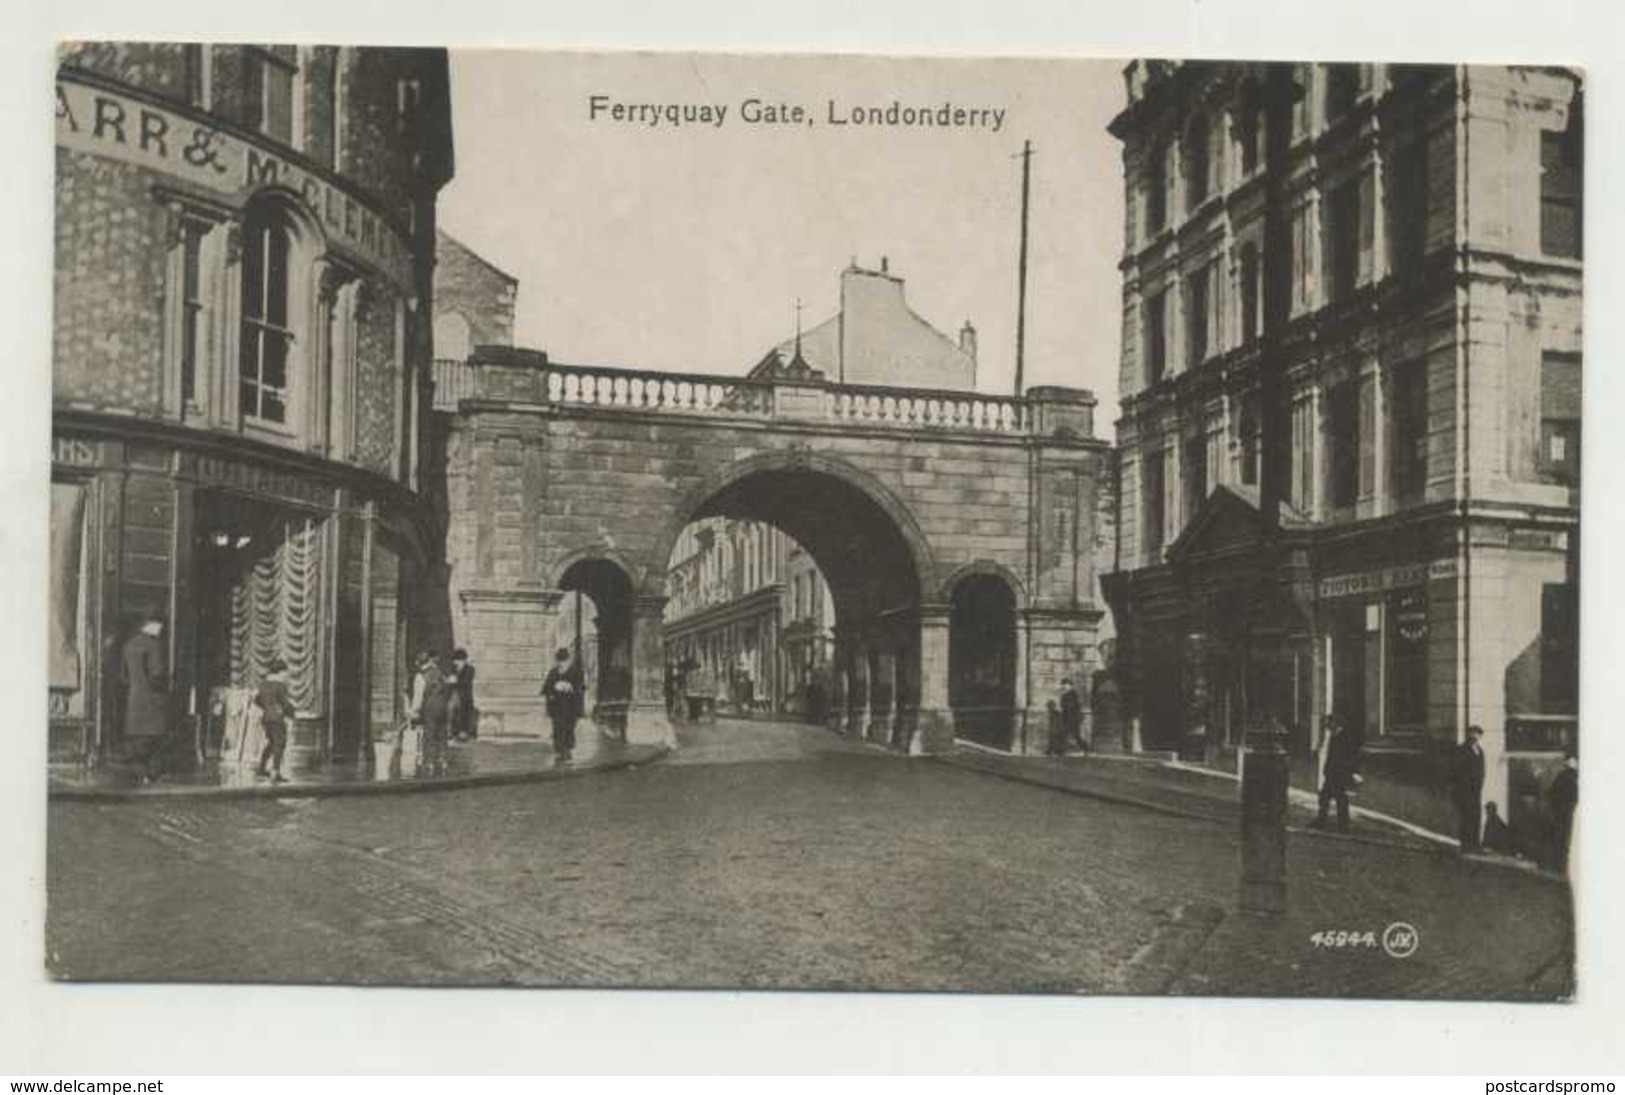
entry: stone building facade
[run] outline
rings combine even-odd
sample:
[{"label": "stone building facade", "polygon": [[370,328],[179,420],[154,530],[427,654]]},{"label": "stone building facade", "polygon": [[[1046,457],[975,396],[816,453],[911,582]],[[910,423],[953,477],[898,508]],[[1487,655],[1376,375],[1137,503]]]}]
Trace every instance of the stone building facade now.
[{"label": "stone building facade", "polygon": [[519,283],[517,278],[501,270],[443,230],[437,233],[436,250],[434,329],[436,354],[440,360],[465,361],[476,345],[513,345]]},{"label": "stone building facade", "polygon": [[[1533,794],[1528,773],[1574,743],[1576,705],[1581,311],[1581,78],[1571,70],[1543,67],[1300,65],[1277,191],[1266,180],[1267,121],[1251,90],[1259,74],[1243,64],[1136,62],[1126,68],[1128,103],[1111,127],[1122,142],[1126,191],[1117,553],[1104,587],[1119,630],[1119,684],[1147,748],[1234,746],[1249,721],[1278,716],[1301,756],[1317,747],[1323,715],[1335,712],[1364,742],[1369,762],[1425,767],[1475,723],[1487,730],[1491,799],[1516,812]],[[1286,436],[1264,437],[1259,389],[1266,276],[1289,282],[1279,342]],[[1261,551],[1260,459],[1272,450],[1283,454],[1281,533]],[[1282,244],[1265,254],[1265,201],[1280,193]]]},{"label": "stone building facade", "polygon": [[764,523],[709,517],[686,527],[673,550],[664,627],[668,666],[675,688],[685,689],[697,680],[714,693],[717,709],[730,712],[821,717],[829,686],[829,665],[834,642],[828,585],[809,554],[780,530]]},{"label": "stone building facade", "polygon": [[57,77],[50,724],[54,757],[114,758],[122,750],[120,648],[149,617],[164,620],[165,694],[179,757],[207,755],[220,690],[254,685],[275,657],[288,662],[304,740],[335,757],[365,753],[372,727],[393,721],[407,645],[431,641],[442,613],[429,604],[442,531],[419,491],[419,449],[432,354],[429,322],[436,194],[453,172],[446,55],[438,50],[157,43],[80,43],[63,46]]}]

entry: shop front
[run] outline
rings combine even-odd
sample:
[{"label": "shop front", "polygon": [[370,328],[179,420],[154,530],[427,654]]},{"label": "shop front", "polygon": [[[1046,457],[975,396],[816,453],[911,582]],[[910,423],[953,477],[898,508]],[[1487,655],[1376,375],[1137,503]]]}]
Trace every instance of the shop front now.
[{"label": "shop front", "polygon": [[[351,468],[240,440],[220,440],[179,429],[59,412],[52,446],[49,728],[51,758],[55,763],[118,764],[130,759],[136,734],[162,739],[158,749],[164,769],[183,772],[204,764],[253,764],[245,751],[252,693],[277,661],[283,664],[298,713],[290,748],[295,764],[364,759],[375,734],[398,718],[409,636],[418,624],[425,537],[412,497],[393,483]],[[141,644],[144,682],[132,681],[132,642]],[[138,728],[131,705],[138,700],[154,717]]]},{"label": "shop front", "polygon": [[1160,566],[1108,577],[1104,584],[1119,619],[1119,678],[1145,747],[1210,757],[1240,748],[1248,730],[1269,727],[1284,734],[1291,754],[1308,760],[1321,745],[1325,715],[1335,716],[1368,753],[1427,755],[1432,741],[1454,742],[1457,564],[1445,541],[1425,530],[1374,529],[1363,535],[1331,538],[1288,515],[1280,532],[1267,538],[1255,501],[1244,490],[1217,489]]}]

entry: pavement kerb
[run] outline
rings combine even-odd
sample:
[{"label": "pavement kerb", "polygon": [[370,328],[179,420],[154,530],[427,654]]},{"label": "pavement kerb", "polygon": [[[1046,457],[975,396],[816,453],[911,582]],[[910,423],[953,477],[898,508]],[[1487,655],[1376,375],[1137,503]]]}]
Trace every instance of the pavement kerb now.
[{"label": "pavement kerb", "polygon": [[50,801],[88,801],[107,802],[199,798],[222,799],[278,799],[403,794],[519,784],[577,778],[599,773],[631,769],[663,760],[672,753],[672,746],[656,745],[653,753],[632,757],[619,757],[599,763],[568,767],[470,774],[429,779],[386,782],[305,784],[293,783],[230,787],[214,787],[158,784],[139,788],[83,788],[59,786],[47,788]]},{"label": "pavement kerb", "polygon": [[1144,799],[1095,789],[1072,786],[1047,780],[1017,769],[1007,769],[964,763],[952,754],[936,754],[922,758],[964,771],[980,774],[1072,795],[1120,805],[1125,805],[1169,816],[1218,824],[1220,820],[1210,815],[1150,801]]},{"label": "pavement kerb", "polygon": [[[1134,807],[1166,815],[1221,825],[1229,823],[1227,819],[1127,795],[1055,782],[1018,769],[995,768],[971,763],[959,763],[953,754],[939,754],[928,758],[959,769],[1095,800]],[[1453,839],[1370,810],[1354,808],[1360,816],[1389,823],[1422,839],[1431,837],[1430,846],[1420,846],[1366,833],[1342,833],[1303,826],[1287,826],[1287,832],[1309,838],[1374,846],[1439,857],[1457,858],[1457,842]],[[1566,880],[1527,861],[1503,857],[1473,856],[1470,862],[1521,872],[1562,885]],[[1239,778],[1227,773],[1168,761],[1154,761],[1158,766],[1198,772],[1239,783]],[[1292,788],[1301,804],[1317,804],[1317,796]],[[983,746],[974,750],[998,757],[1009,757]]]}]

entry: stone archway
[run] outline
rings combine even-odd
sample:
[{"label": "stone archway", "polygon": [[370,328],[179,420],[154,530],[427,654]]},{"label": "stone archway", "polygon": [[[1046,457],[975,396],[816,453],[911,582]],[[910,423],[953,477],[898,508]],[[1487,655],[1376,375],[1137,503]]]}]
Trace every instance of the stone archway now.
[{"label": "stone archway", "polygon": [[[562,569],[554,585],[562,592],[567,606],[561,616],[573,624],[573,635],[561,635],[561,645],[571,646],[588,682],[587,710],[598,728],[616,738],[626,738],[627,711],[632,697],[632,658],[634,590],[632,578],[616,561],[587,553]],[[590,601],[594,615],[589,622],[585,617],[586,601]]]},{"label": "stone archway", "polygon": [[[924,583],[932,564],[925,540],[909,510],[872,477],[838,459],[802,451],[764,453],[727,466],[689,490],[674,512],[646,567],[651,586],[657,583],[663,597],[667,561],[682,529],[698,519],[721,517],[759,522],[780,529],[811,556],[828,584],[834,611],[835,638],[827,712],[831,726],[845,733],[906,748],[915,734],[921,709],[921,612]],[[945,700],[927,711],[945,724]]]}]

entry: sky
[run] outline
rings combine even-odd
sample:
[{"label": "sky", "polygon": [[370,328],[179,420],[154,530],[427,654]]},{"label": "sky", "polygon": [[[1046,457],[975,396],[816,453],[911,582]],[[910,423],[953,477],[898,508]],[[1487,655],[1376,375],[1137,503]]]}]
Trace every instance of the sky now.
[{"label": "sky", "polygon": [[[1123,212],[1120,147],[1104,128],[1122,104],[1121,62],[645,53],[547,53],[453,50],[452,71],[456,176],[440,196],[440,226],[520,281],[516,341],[561,362],[728,374],[742,372],[793,331],[798,297],[809,327],[838,311],[839,272],[851,262],[873,270],[884,255],[916,312],[950,335],[968,318],[979,330],[979,388],[1008,393],[1014,378],[1022,143],[1033,142],[1024,382],[1092,388],[1107,410],[1116,398]],[[848,117],[854,107],[888,107],[892,104],[1004,111],[1001,123],[956,128],[831,125],[829,111]],[[595,94],[609,104],[722,105],[727,111],[721,126],[615,121],[606,109],[590,117]],[[749,98],[803,107],[812,124],[745,124],[739,114]]]}]

